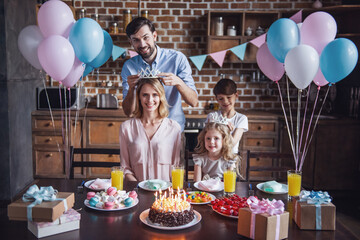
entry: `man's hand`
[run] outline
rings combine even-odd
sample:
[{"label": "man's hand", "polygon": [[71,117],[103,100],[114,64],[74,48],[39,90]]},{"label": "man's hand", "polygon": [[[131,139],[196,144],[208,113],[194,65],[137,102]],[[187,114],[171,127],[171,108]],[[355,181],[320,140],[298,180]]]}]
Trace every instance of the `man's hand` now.
[{"label": "man's hand", "polygon": [[164,85],[169,86],[176,86],[182,84],[183,82],[179,77],[172,73],[160,73],[156,76],[159,76],[164,84]]},{"label": "man's hand", "polygon": [[129,89],[134,89],[136,85],[140,78],[139,75],[131,75],[127,77],[127,81],[129,86]]}]

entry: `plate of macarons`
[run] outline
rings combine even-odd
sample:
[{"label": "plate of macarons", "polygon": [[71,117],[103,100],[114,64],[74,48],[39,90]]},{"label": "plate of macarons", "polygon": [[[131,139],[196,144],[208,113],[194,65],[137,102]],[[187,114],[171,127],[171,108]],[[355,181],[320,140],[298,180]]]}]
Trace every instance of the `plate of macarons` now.
[{"label": "plate of macarons", "polygon": [[127,192],[122,190],[117,190],[113,187],[109,187],[106,191],[96,192],[87,192],[87,198],[84,202],[85,206],[92,209],[102,211],[114,211],[125,210],[133,207],[137,205],[139,201],[136,191],[131,191]]}]

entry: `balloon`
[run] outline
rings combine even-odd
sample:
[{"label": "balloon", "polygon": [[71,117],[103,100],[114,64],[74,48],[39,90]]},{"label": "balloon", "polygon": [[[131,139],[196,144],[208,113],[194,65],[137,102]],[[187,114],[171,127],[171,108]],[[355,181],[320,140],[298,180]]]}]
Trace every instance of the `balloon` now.
[{"label": "balloon", "polygon": [[271,53],[279,62],[284,63],[285,57],[289,50],[293,48],[298,45],[299,45],[300,41],[300,36],[299,29],[297,25],[293,20],[286,18],[281,18],[274,22],[270,27],[267,34],[267,41],[268,47]]},{"label": "balloon", "polygon": [[89,63],[87,63],[95,68],[97,68],[104,64],[110,57],[112,55],[113,43],[111,36],[104,30],[103,29],[104,39],[104,43],[102,48],[100,52],[94,60]]},{"label": "balloon", "polygon": [[335,83],[341,80],[351,73],[355,67],[357,63],[358,57],[358,51],[355,45],[351,40],[344,38],[339,38],[334,40],[325,46],[320,57],[320,67],[323,74],[327,81],[331,83]]},{"label": "balloon", "polygon": [[80,61],[76,56],[75,59],[72,69],[71,69],[69,74],[62,80],[62,84],[67,87],[71,87],[75,85],[82,75],[84,71],[85,67],[85,64]]},{"label": "balloon", "polygon": [[69,39],[75,51],[75,53],[79,60],[85,63],[89,63],[95,59],[98,55],[103,47],[104,41],[104,35],[103,31],[101,27],[95,20],[88,18],[81,18],[73,26],[70,31]]},{"label": "balloon", "polygon": [[21,30],[21,31],[18,38],[18,46],[20,51],[24,57],[31,65],[37,69],[41,70],[43,68],[42,67],[39,61],[37,51],[39,45],[43,39],[43,37],[40,30],[38,26],[34,25],[30,25]]},{"label": "balloon", "polygon": [[325,12],[320,11],[311,14],[305,19],[301,27],[300,32],[301,40],[301,44],[309,45],[316,49],[320,55],[325,46],[335,38],[337,30],[337,25],[335,19],[329,14]]},{"label": "balloon", "polygon": [[317,86],[321,87],[326,85],[330,82],[327,81],[322,73],[320,68],[319,68],[316,75],[315,76],[314,80],[313,81]]},{"label": "balloon", "polygon": [[277,81],[280,80],[284,73],[285,72],[283,63],[281,63],[275,59],[268,49],[267,43],[263,43],[257,52],[256,57],[257,62],[260,69],[267,77],[273,81]]},{"label": "balloon", "polygon": [[317,52],[313,47],[306,45],[299,45],[290,50],[286,56],[285,61],[285,70],[288,75],[290,79],[298,89],[303,89],[307,87],[311,82],[314,78],[318,70],[319,66],[319,56]]},{"label": "balloon", "polygon": [[84,70],[82,78],[83,77],[84,77],[88,75],[92,70],[93,72],[94,67],[90,66],[91,65],[86,64],[85,70]]},{"label": "balloon", "polygon": [[74,17],[72,11],[68,5],[61,1],[47,1],[40,7],[37,18],[39,27],[44,37],[48,37],[52,35],[60,35],[66,38],[69,36],[70,29],[74,23]]},{"label": "balloon", "polygon": [[62,81],[69,73],[73,66],[75,58],[75,54],[72,46],[69,41],[65,38],[61,36],[57,35],[53,35],[44,39],[40,44],[38,48],[38,54],[40,63],[44,70],[53,78],[58,81]]}]

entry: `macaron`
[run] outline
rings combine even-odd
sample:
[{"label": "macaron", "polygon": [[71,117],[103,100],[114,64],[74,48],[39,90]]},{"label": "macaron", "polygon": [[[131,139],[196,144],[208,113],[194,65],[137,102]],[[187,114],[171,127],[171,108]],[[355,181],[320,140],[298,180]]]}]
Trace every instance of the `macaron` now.
[{"label": "macaron", "polygon": [[95,197],[92,197],[89,201],[89,205],[93,207],[97,206],[96,205],[99,201],[99,199]]},{"label": "macaron", "polygon": [[112,202],[108,201],[110,202],[105,202],[104,207],[104,209],[113,209],[114,205],[114,202]]},{"label": "macaron", "polygon": [[129,193],[129,197],[133,198],[135,200],[137,197],[138,196],[136,192],[135,191],[132,191]]},{"label": "macaron", "polygon": [[130,207],[132,205],[133,199],[134,198],[128,197],[130,198],[126,198],[124,201],[124,205],[127,207]]},{"label": "macaron", "polygon": [[110,187],[107,189],[107,193],[110,197],[111,196],[115,195],[117,191],[116,188],[112,187]]},{"label": "macaron", "polygon": [[95,192],[88,192],[87,195],[87,199],[89,200],[93,197],[95,196]]}]

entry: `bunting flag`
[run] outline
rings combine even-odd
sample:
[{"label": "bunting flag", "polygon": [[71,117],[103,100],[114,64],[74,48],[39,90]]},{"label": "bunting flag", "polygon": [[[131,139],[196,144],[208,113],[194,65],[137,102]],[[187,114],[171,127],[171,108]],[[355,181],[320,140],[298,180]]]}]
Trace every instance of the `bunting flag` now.
[{"label": "bunting flag", "polygon": [[302,21],[302,10],[301,10],[289,18],[290,19],[294,21],[296,23],[301,23]]},{"label": "bunting flag", "polygon": [[191,61],[192,61],[199,71],[201,71],[202,68],[204,63],[207,56],[206,53],[205,55],[191,56],[189,57]]},{"label": "bunting flag", "polygon": [[245,53],[246,49],[247,43],[243,43],[243,44],[237,46],[229,49],[230,50],[239,58],[242,60],[244,60]]},{"label": "bunting flag", "polygon": [[139,54],[134,51],[130,50],[128,50],[129,52],[130,58],[134,57],[138,55]]},{"label": "bunting flag", "polygon": [[115,45],[113,45],[112,53],[112,57],[113,61],[114,61],[126,52],[126,49],[119,47]]},{"label": "bunting flag", "polygon": [[228,50],[224,50],[224,51],[217,52],[209,54],[217,64],[221,67],[222,67],[224,60],[226,54]]},{"label": "bunting flag", "polygon": [[266,33],[261,35],[260,36],[250,41],[250,43],[251,43],[258,47],[258,48],[263,44],[265,43],[266,37]]}]

